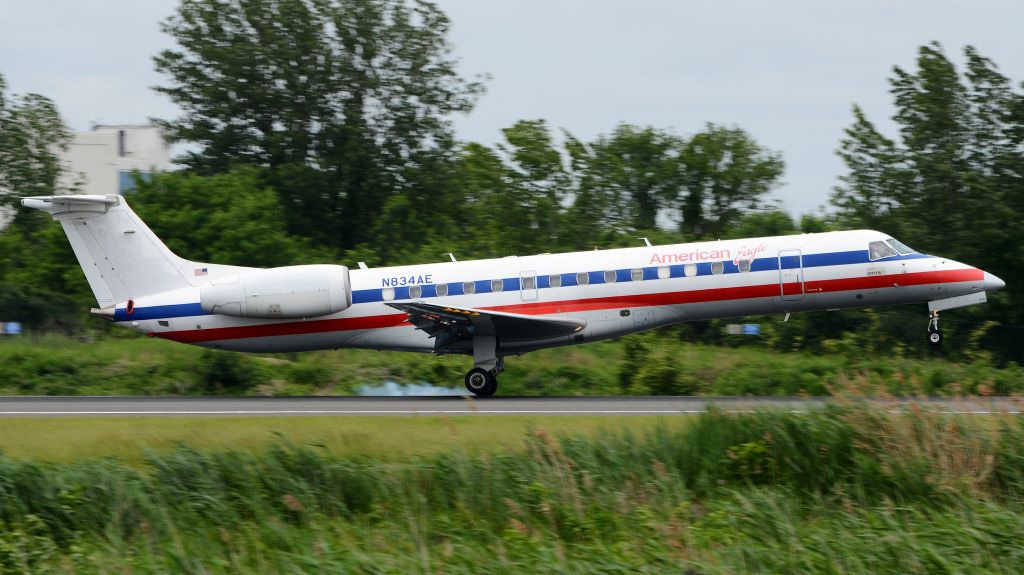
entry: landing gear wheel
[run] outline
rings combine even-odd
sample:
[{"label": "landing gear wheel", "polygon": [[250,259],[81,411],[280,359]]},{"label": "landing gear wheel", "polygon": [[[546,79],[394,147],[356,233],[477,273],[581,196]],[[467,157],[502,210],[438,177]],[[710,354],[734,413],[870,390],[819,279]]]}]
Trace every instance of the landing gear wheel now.
[{"label": "landing gear wheel", "polygon": [[493,373],[481,368],[474,368],[466,374],[465,381],[465,385],[468,391],[479,397],[487,397],[491,396],[495,393],[497,386],[497,382],[496,377]]},{"label": "landing gear wheel", "polygon": [[934,347],[940,346],[943,340],[942,333],[937,330],[935,331],[930,331],[928,335],[928,340],[930,345]]}]

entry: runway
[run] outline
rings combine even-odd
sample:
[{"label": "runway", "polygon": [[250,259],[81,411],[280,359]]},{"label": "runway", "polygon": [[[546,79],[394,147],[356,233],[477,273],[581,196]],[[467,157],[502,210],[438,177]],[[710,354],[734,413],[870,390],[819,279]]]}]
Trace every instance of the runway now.
[{"label": "runway", "polygon": [[[765,398],[737,397],[497,397],[484,399],[454,396],[440,397],[97,397],[0,397],[0,417],[85,417],[238,416],[454,416],[458,415],[489,416],[535,415],[539,416],[608,415],[668,416],[701,414],[713,407],[724,412],[741,413],[769,410],[781,410],[798,413],[820,409],[833,400],[828,398],[771,397]],[[981,415],[1005,413],[1019,415],[1024,407],[1024,398],[980,398],[962,399],[930,398],[923,400],[885,399],[867,400],[880,408],[899,412],[915,404],[934,410],[958,414]]]}]

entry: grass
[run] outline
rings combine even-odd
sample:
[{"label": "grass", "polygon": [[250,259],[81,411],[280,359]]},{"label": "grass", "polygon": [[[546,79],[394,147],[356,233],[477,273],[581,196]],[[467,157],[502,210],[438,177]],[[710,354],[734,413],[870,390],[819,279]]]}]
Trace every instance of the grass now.
[{"label": "grass", "polygon": [[[834,341],[835,353],[777,352],[761,347],[728,348],[685,343],[670,334],[653,333],[562,349],[547,350],[507,359],[498,393],[506,395],[797,395],[825,395],[850,387],[865,387],[896,395],[1024,394],[1024,369],[1016,364],[995,367],[981,354],[969,363],[954,363],[937,358],[903,358],[895,352],[869,353],[851,341]],[[464,372],[471,366],[468,357],[350,350],[277,355],[253,355],[218,352],[150,338],[111,337],[89,342],[47,335],[34,344],[28,340],[0,342],[0,394],[69,395],[191,395],[218,394],[255,395],[347,395],[357,393],[361,386],[377,386],[386,381],[461,389]]]},{"label": "grass", "polygon": [[0,453],[12,458],[54,462],[70,462],[111,456],[135,465],[143,462],[147,453],[164,452],[186,445],[194,449],[260,451],[284,440],[296,445],[320,446],[339,456],[365,456],[380,460],[402,460],[454,450],[465,452],[523,450],[530,429],[542,428],[552,433],[592,435],[621,432],[627,428],[639,432],[662,426],[673,428],[684,423],[687,419],[640,416],[514,416],[485,418],[470,416],[305,416],[301,417],[119,417],[45,418],[0,418]]},{"label": "grass", "polygon": [[393,459],[299,444],[285,439],[248,449],[199,449],[189,446],[149,453],[139,465],[108,457],[53,463],[0,457],[0,572],[237,573],[355,572],[360,573],[682,573],[784,572],[789,573],[1019,573],[1024,563],[1024,422],[1012,415],[980,420],[915,409],[897,416],[853,403],[803,415],[777,412],[731,415],[713,411],[673,427],[662,421],[641,429],[556,433],[542,426],[519,432],[520,446],[471,452],[455,446]]}]

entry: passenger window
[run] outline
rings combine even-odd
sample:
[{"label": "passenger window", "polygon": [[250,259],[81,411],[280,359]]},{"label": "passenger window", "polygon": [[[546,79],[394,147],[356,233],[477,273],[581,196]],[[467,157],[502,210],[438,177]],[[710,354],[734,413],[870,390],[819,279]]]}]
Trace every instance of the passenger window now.
[{"label": "passenger window", "polygon": [[720,262],[712,262],[711,269],[712,274],[718,275],[724,273],[724,263],[719,261]]},{"label": "passenger window", "polygon": [[435,286],[436,295],[439,297],[444,297],[448,295],[448,284],[439,284]]},{"label": "passenger window", "polygon": [[614,283],[617,279],[617,275],[615,271],[609,270],[604,272],[604,279],[605,283]]},{"label": "passenger window", "polygon": [[415,299],[420,298],[422,294],[422,287],[419,285],[414,285],[409,287],[409,299]]},{"label": "passenger window", "polygon": [[644,276],[643,269],[636,268],[631,270],[631,281],[642,281]]},{"label": "passenger window", "polygon": [[467,295],[475,293],[475,282],[470,281],[463,284],[463,292]]},{"label": "passenger window", "polygon": [[740,259],[737,263],[740,272],[749,272],[751,269],[751,261],[748,259]]},{"label": "passenger window", "polygon": [[882,241],[876,241],[869,244],[869,260],[874,261],[883,258],[898,255],[895,249],[894,249],[886,243]]},{"label": "passenger window", "polygon": [[687,277],[694,277],[698,274],[698,269],[697,264],[691,263],[684,266],[684,275]]},{"label": "passenger window", "polygon": [[531,290],[536,288],[536,280],[534,276],[523,276],[521,282],[521,289],[526,290]]},{"label": "passenger window", "polygon": [[491,280],[491,292],[499,292],[503,291],[504,283],[503,285],[503,280],[498,279]]},{"label": "passenger window", "polygon": [[657,268],[657,277],[660,279],[665,279],[669,278],[671,274],[669,266],[661,266]]},{"label": "passenger window", "polygon": [[387,301],[394,300],[395,296],[395,292],[393,288],[382,288],[382,300]]},{"label": "passenger window", "polygon": [[560,274],[556,274],[549,277],[549,285],[552,287],[560,287],[562,284],[562,278]]},{"label": "passenger window", "polygon": [[585,272],[579,272],[576,277],[578,285],[585,285],[589,284],[589,274]]}]

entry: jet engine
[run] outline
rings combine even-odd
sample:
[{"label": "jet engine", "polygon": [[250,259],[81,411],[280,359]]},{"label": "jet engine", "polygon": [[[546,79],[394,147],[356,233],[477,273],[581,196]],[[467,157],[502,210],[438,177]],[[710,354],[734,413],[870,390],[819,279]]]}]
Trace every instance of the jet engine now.
[{"label": "jet engine", "polygon": [[200,305],[205,312],[241,317],[269,319],[297,319],[330,315],[344,310],[351,305],[351,286],[349,282],[349,270],[346,266],[321,264],[290,266],[244,272],[216,279],[200,287]]}]

